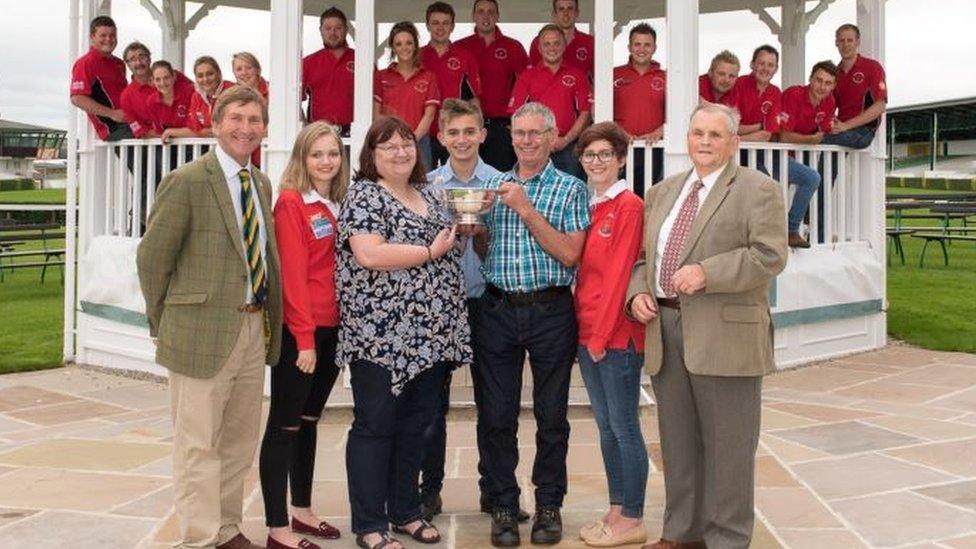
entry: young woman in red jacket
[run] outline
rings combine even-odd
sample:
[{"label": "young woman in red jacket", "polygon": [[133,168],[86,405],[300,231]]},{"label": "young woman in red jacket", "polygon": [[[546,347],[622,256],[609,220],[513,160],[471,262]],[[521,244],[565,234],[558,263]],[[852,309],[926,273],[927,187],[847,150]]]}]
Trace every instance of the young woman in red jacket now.
[{"label": "young woman in red jacket", "polygon": [[[318,545],[304,540],[295,533],[330,539],[339,538],[339,531],[315,515],[310,508],[316,445],[317,424],[338,374],[335,358],[339,312],[335,281],[336,218],[348,186],[348,166],[341,141],[334,127],[324,122],[315,122],[305,127],[298,135],[280,185],[280,194],[274,208],[275,234],[280,252],[284,310],[284,325],[281,358],[271,372],[271,401],[268,421],[261,448],[259,467],[269,534],[266,546],[270,549],[319,549]],[[290,480],[292,517],[289,529],[286,494]]]},{"label": "young woman in red jacket", "polygon": [[602,122],[589,127],[580,136],[577,143],[577,153],[593,193],[590,203],[591,219],[577,276],[575,296],[579,338],[578,360],[600,435],[600,443],[609,487],[609,509],[602,519],[583,527],[581,537],[590,546],[606,547],[645,542],[647,535],[643,519],[645,489],[648,473],[648,460],[638,414],[644,333],[643,325],[624,316],[624,303],[632,266],[640,255],[643,232],[643,201],[631,191],[627,180],[618,179],[627,157],[629,136],[613,122]]}]

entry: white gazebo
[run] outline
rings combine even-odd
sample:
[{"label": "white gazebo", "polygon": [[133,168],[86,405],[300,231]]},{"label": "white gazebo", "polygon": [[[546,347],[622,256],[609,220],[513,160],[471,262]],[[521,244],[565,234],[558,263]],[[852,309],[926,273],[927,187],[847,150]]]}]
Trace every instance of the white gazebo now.
[{"label": "white gazebo", "polygon": [[[780,368],[882,346],[886,343],[884,196],[885,143],[882,136],[863,152],[832,146],[808,146],[771,143],[744,143],[748,165],[756,165],[758,152],[784,166],[791,151],[815,168],[822,161],[827,175],[836,169],[837,178],[824,194],[824,228],[811,216],[811,249],[791,251],[788,266],[770,288],[776,332],[776,358]],[[80,196],[78,217],[69,206],[64,319],[64,359],[68,361],[163,374],[164,370],[155,364],[134,269],[134,257],[145,209],[152,205],[154,188],[137,179],[157,180],[156,166],[168,167],[172,151],[155,140],[99,141],[85,119],[74,108],[69,116],[69,180],[66,199],[70,205]],[[699,14],[748,10],[761,19],[780,40],[783,87],[806,82],[805,45],[807,29],[834,0],[580,0],[581,20],[595,37],[594,120],[612,120],[613,39],[629,21],[664,17],[668,63],[666,129],[662,144],[665,174],[691,166],[684,150],[688,116],[697,102]],[[299,128],[302,19],[335,4],[350,17],[358,49],[368,43],[377,52],[377,23],[423,19],[424,4],[398,0],[201,0],[188,6],[186,0],[114,0],[141,3],[159,23],[163,39],[162,57],[183,68],[185,40],[200,20],[224,6],[270,11],[270,65],[276,69],[271,84],[270,124],[262,165],[273,181],[278,181]],[[857,24],[861,30],[861,52],[884,62],[885,0],[856,0]],[[354,121],[348,142],[354,162],[372,117],[371,94],[359,92],[372,88],[372,63],[356,63]],[[112,0],[70,0],[71,58],[88,49],[87,24],[94,15],[111,14]],[[503,0],[502,23],[545,23],[549,14],[549,0]],[[211,139],[177,140],[178,164],[199,155]],[[470,21],[471,0],[453,2],[460,22]],[[638,141],[630,154],[643,154],[650,167],[651,148]],[[785,198],[790,193],[784,168],[779,176]],[[885,136],[884,120],[877,135]]]}]

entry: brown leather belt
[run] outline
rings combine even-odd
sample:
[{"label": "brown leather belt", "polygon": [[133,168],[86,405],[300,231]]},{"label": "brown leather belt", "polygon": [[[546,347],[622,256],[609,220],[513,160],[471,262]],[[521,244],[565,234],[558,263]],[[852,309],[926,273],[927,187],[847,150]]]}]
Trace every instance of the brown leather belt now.
[{"label": "brown leather belt", "polygon": [[511,292],[505,291],[489,283],[486,287],[486,291],[497,299],[509,302],[514,305],[521,305],[546,302],[551,301],[562,295],[571,293],[569,286],[554,286],[535,291],[527,292]]},{"label": "brown leather belt", "polygon": [[253,313],[261,311],[263,308],[263,303],[249,303],[239,306],[238,310],[242,312]]},{"label": "brown leather belt", "polygon": [[657,302],[659,306],[672,309],[679,310],[681,309],[681,304],[679,298],[657,298]]}]

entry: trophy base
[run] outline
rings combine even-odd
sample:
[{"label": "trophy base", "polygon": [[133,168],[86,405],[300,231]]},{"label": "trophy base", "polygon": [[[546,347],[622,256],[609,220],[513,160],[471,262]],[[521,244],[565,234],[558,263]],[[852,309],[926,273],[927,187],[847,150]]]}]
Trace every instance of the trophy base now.
[{"label": "trophy base", "polygon": [[483,225],[479,214],[475,213],[459,213],[457,219],[457,223],[461,225]]}]

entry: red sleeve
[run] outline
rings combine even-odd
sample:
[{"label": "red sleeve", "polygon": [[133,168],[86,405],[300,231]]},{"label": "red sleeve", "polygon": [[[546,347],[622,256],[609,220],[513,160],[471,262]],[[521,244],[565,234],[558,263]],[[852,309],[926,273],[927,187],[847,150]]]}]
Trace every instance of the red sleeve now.
[{"label": "red sleeve", "polygon": [[605,286],[605,298],[600,300],[598,310],[594,317],[594,332],[587,345],[591,353],[605,350],[607,344],[613,335],[617,319],[622,315],[632,268],[642,249],[643,221],[643,212],[642,207],[627,206],[614,221],[615,229],[611,237],[609,249],[617,252],[607,256],[602,267],[603,280],[611,282]]},{"label": "red sleeve", "polygon": [[508,108],[509,115],[512,115],[520,106],[526,102],[528,95],[528,81],[527,74],[523,72],[517,79],[513,88],[512,94],[509,101]]},{"label": "red sleeve", "polygon": [[515,55],[512,61],[512,66],[514,69],[516,75],[519,75],[525,70],[529,63],[529,61],[523,46],[520,43],[516,42],[512,52],[516,54]]},{"label": "red sleeve", "polygon": [[528,63],[531,65],[538,65],[541,60],[541,54],[539,53],[538,34],[532,41],[529,48]]},{"label": "red sleeve", "polygon": [[311,299],[308,287],[308,244],[306,240],[307,227],[302,210],[301,201],[297,194],[289,191],[280,196],[274,208],[275,235],[279,251],[282,284],[284,321],[289,330],[294,335],[299,350],[315,349],[314,331],[315,326],[310,307]]},{"label": "red sleeve", "polygon": [[302,61],[301,91],[301,101],[305,101],[308,97],[308,74],[310,69],[310,65],[309,60],[310,56],[305,56]]},{"label": "red sleeve", "polygon": [[768,113],[764,114],[763,129],[772,133],[775,134],[780,132],[780,117],[782,110],[782,92],[778,90],[771,94],[771,100],[772,104]]},{"label": "red sleeve", "polygon": [[381,75],[380,71],[374,69],[373,82],[373,96],[375,101],[383,105],[382,86]]},{"label": "red sleeve", "polygon": [[707,73],[699,76],[698,86],[699,90],[699,96],[703,98],[708,98],[711,94],[710,82],[709,82]]},{"label": "red sleeve", "polygon": [[578,113],[588,112],[592,111],[593,96],[589,80],[585,74],[581,74],[582,78],[577,78],[577,81],[574,93]]},{"label": "red sleeve", "polygon": [[199,134],[204,129],[209,127],[209,122],[208,118],[209,107],[202,98],[199,93],[194,93],[191,97],[189,105],[189,113],[187,119],[187,127]]},{"label": "red sleeve", "polygon": [[439,105],[441,101],[441,93],[439,89],[437,76],[431,71],[427,71],[428,73],[427,77],[428,83],[427,91],[425,95],[425,106],[430,104]]},{"label": "red sleeve", "polygon": [[823,101],[825,115],[820,125],[821,130],[825,133],[830,133],[833,128],[833,122],[836,115],[836,101],[832,95],[828,95]]},{"label": "red sleeve", "polygon": [[78,95],[91,96],[91,80],[87,71],[86,57],[82,57],[75,62],[72,68],[70,91],[70,96]]},{"label": "red sleeve", "polygon": [[471,89],[475,96],[480,98],[483,92],[482,83],[480,79],[480,71],[476,56],[475,56],[466,50],[462,50],[467,54],[469,65],[469,71],[467,76]]},{"label": "red sleeve", "polygon": [[874,63],[875,69],[873,72],[871,86],[871,93],[873,98],[877,101],[887,101],[887,90],[885,78],[885,73],[884,69],[880,63]]},{"label": "red sleeve", "polygon": [[130,88],[126,88],[122,93],[120,97],[120,107],[123,111],[127,122],[135,138],[141,138],[148,134],[151,127],[151,122],[147,119],[147,115],[145,104],[140,105],[136,102],[142,102],[143,98],[140,94],[132,92]]}]

